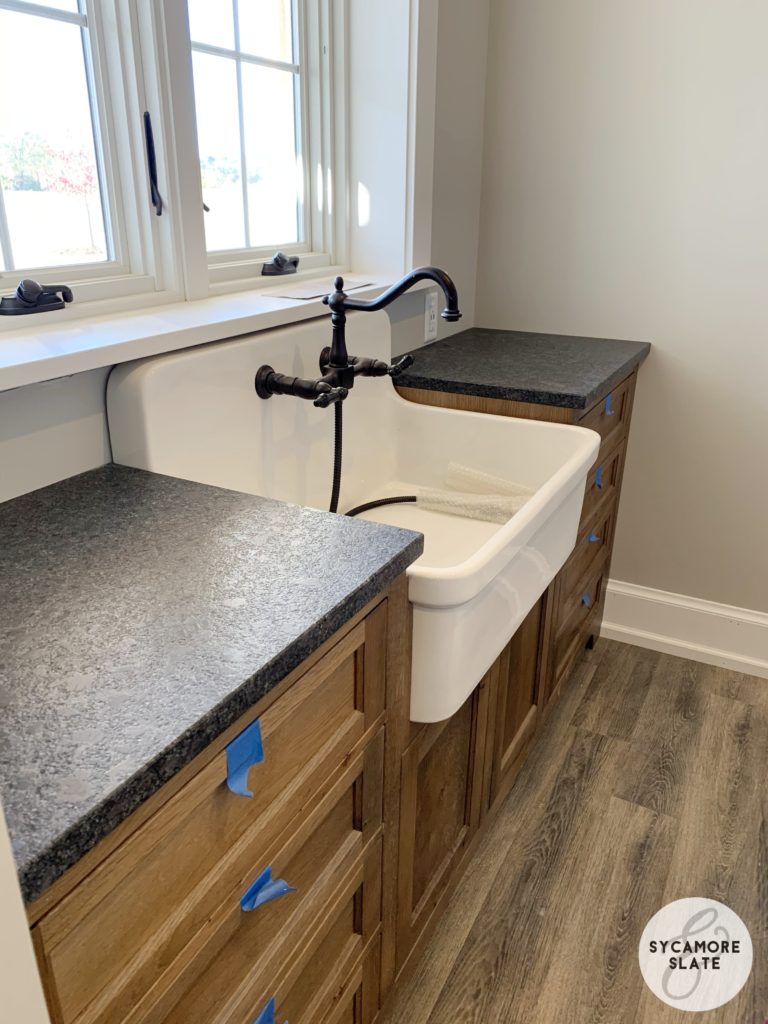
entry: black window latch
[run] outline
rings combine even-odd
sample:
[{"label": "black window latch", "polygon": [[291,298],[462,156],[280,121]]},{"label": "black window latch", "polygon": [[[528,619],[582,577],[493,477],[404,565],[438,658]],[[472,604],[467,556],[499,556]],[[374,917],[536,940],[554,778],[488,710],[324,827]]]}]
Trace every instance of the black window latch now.
[{"label": "black window latch", "polygon": [[70,287],[65,285],[42,284],[32,279],[23,279],[19,284],[14,294],[3,296],[0,300],[0,315],[21,315],[32,314],[64,308],[65,304],[73,302],[73,293]]},{"label": "black window latch", "polygon": [[278,276],[297,273],[299,263],[299,257],[291,257],[278,250],[269,262],[263,263],[261,272],[263,276]]}]

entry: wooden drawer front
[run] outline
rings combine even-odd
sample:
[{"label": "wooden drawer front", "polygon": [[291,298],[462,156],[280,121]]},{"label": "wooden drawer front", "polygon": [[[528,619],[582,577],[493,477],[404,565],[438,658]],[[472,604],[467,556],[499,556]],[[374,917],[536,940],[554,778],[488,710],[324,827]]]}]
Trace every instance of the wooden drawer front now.
[{"label": "wooden drawer front", "polygon": [[380,968],[381,954],[380,949],[381,939],[376,938],[361,962],[348,978],[329,1013],[321,1024],[370,1024],[377,1017],[380,1000]]},{"label": "wooden drawer front", "polygon": [[563,570],[563,590],[567,593],[572,592],[579,580],[599,558],[607,559],[612,544],[616,510],[615,504],[611,503],[607,510],[581,527],[575,548]]},{"label": "wooden drawer front", "polygon": [[[341,778],[296,834],[270,860],[271,874],[296,890],[288,893],[281,886],[275,899],[248,911],[241,908],[243,890],[233,893],[213,918],[205,937],[184,955],[184,968],[164,1002],[177,1001],[167,1013],[157,1002],[150,1015],[141,1020],[171,1024],[208,1024],[254,1020],[254,1001],[258,1002],[288,964],[303,956],[303,950],[326,918],[326,909],[340,899],[349,901],[370,847],[375,848],[368,878],[378,879],[382,806],[383,732],[379,733],[376,741]],[[370,901],[365,908],[369,933],[380,921],[380,882],[376,880],[373,889],[361,890],[360,897]],[[330,961],[324,956],[328,939],[323,940],[320,959],[329,974],[339,955],[339,947],[330,942]],[[337,926],[346,934],[341,946],[358,933],[343,920]],[[248,882],[264,874],[265,863],[255,865]],[[308,970],[313,971],[316,954]],[[288,1015],[284,1007],[282,1020]]]},{"label": "wooden drawer front", "polygon": [[620,384],[609,394],[589,409],[579,421],[579,425],[594,430],[612,447],[627,433],[631,411],[634,382],[634,375]]},{"label": "wooden drawer front", "polygon": [[386,628],[386,607],[378,609],[340,641],[259,718],[265,758],[251,769],[247,778],[254,797],[237,796],[227,787],[227,756],[223,750],[40,922],[38,940],[51,984],[54,1019],[62,1024],[110,1024],[137,1019],[135,1008],[188,943],[196,936],[228,892],[240,885],[283,831],[307,812],[322,785],[362,739],[382,711],[384,683],[380,632]]},{"label": "wooden drawer front", "polygon": [[569,649],[581,632],[583,626],[602,603],[605,580],[605,559],[601,559],[579,582],[572,592],[562,592],[556,634],[555,673],[559,673],[562,664],[570,652]]},{"label": "wooden drawer front", "polygon": [[[223,956],[200,977],[199,982],[165,1020],[167,1024],[254,1024],[259,1021],[295,1024],[321,1024],[360,986],[359,967],[369,952],[376,949],[380,933],[381,877],[381,842],[378,838],[339,876],[333,892],[323,892],[323,902],[316,905],[304,933],[304,945],[254,979],[245,949],[237,957]],[[377,986],[372,1001],[378,1005]]]},{"label": "wooden drawer front", "polygon": [[591,469],[587,480],[580,524],[584,525],[597,514],[597,509],[606,505],[610,502],[617,502],[625,449],[625,443],[623,443],[611,451],[607,451],[601,447],[596,464]]}]

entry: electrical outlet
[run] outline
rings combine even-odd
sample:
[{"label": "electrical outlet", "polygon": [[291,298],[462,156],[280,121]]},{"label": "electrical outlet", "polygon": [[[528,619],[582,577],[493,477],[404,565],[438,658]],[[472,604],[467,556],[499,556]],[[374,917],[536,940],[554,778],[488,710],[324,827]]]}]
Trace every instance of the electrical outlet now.
[{"label": "electrical outlet", "polygon": [[437,340],[438,293],[434,290],[430,290],[426,293],[425,304],[425,342]]}]

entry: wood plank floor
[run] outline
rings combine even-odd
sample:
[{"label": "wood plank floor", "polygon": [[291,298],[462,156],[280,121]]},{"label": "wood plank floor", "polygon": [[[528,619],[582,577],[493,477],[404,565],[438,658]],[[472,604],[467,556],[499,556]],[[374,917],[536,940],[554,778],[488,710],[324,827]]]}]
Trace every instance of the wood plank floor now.
[{"label": "wood plank floor", "polygon": [[[480,845],[421,963],[390,1006],[383,1024],[550,1024],[692,1024],[765,1024],[768,1010],[768,681],[604,640],[586,656],[544,728],[514,788]],[[666,902],[692,895],[715,898],[731,906],[747,922],[755,948],[752,977],[737,998],[721,1009],[692,1015],[666,1006],[646,989],[638,968],[637,947],[646,921]]]}]

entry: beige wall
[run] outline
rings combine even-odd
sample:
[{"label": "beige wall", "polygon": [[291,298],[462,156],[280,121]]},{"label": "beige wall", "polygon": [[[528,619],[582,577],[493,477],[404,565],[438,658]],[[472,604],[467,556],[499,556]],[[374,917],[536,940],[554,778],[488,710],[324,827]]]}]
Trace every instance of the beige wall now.
[{"label": "beige wall", "polygon": [[[455,325],[438,320],[439,338],[474,326],[482,176],[485,89],[490,0],[476,0],[471,5],[462,0],[438,0],[438,24],[433,188],[430,262],[448,271],[456,282],[463,318]],[[419,292],[406,295],[389,309],[395,354],[412,351],[424,344],[424,295]]]},{"label": "beige wall", "polygon": [[492,0],[477,317],[479,325],[651,340],[655,350],[641,371],[612,576],[623,581],[768,612],[768,60],[768,4],[761,0]]}]

